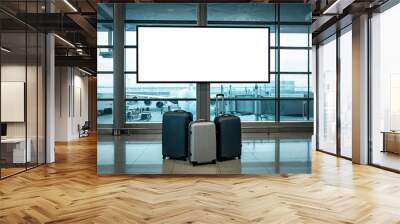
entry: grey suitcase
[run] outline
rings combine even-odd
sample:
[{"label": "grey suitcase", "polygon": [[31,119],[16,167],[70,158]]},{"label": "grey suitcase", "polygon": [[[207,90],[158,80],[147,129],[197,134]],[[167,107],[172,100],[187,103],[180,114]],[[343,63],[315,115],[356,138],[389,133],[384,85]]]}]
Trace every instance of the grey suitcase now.
[{"label": "grey suitcase", "polygon": [[208,121],[196,121],[190,123],[189,128],[190,141],[189,146],[190,151],[189,154],[189,159],[193,165],[211,163],[216,163],[216,133],[215,126],[214,122]]}]

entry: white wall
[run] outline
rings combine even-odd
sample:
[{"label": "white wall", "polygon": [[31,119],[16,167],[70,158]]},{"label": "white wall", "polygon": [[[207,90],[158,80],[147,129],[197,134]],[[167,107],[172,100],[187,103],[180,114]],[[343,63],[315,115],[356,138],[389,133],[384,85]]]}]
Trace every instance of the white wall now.
[{"label": "white wall", "polygon": [[78,75],[77,76],[75,72],[74,79],[74,97],[73,95],[74,103],[74,108],[72,108],[72,113],[71,126],[72,128],[71,133],[73,137],[74,138],[80,137],[79,136],[79,134],[77,126],[79,125],[83,125],[85,121],[88,121],[88,78],[86,77],[81,76],[81,74]]},{"label": "white wall", "polygon": [[55,141],[70,141],[79,138],[78,125],[83,125],[88,119],[88,78],[76,68],[68,67],[56,67],[55,100]]}]

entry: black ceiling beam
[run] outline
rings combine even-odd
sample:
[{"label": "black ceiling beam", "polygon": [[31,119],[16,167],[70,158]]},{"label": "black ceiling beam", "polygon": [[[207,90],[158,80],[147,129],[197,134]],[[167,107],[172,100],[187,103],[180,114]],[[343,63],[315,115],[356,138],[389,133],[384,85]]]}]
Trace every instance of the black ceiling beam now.
[{"label": "black ceiling beam", "polygon": [[26,27],[24,24],[17,22],[13,19],[9,18],[3,18],[5,19],[0,19],[1,28],[2,32],[13,31],[25,31]]},{"label": "black ceiling beam", "polygon": [[28,14],[22,13],[15,15],[21,20],[33,27],[43,32],[52,32],[75,31],[82,31],[81,27],[75,23],[72,19],[67,16],[69,14],[53,13],[26,13]]},{"label": "black ceiling beam", "polygon": [[55,56],[55,65],[58,66],[68,66],[85,67],[89,68],[91,70],[96,71],[97,63],[97,61],[95,57],[87,56]]}]

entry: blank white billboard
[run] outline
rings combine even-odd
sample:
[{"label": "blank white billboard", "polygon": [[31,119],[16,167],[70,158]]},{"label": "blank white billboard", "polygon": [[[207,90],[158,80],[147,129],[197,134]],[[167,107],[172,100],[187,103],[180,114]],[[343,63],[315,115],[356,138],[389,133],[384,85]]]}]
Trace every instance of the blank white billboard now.
[{"label": "blank white billboard", "polygon": [[[157,27],[137,26],[137,78],[139,83],[168,82],[269,82],[269,72],[270,68],[269,55],[269,28],[265,27],[237,28],[239,27]],[[128,58],[125,63],[130,63]]]}]

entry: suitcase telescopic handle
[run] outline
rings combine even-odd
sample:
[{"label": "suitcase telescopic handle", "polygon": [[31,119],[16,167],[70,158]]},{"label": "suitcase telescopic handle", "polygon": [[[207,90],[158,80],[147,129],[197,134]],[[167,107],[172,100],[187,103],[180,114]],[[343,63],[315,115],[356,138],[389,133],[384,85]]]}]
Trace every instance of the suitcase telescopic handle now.
[{"label": "suitcase telescopic handle", "polygon": [[178,110],[174,110],[174,112],[185,112],[187,111],[180,109],[176,109]]},{"label": "suitcase telescopic handle", "polygon": [[[216,94],[216,103],[215,101],[216,107],[216,115],[214,116],[218,116],[219,114],[223,114],[225,113],[224,108],[224,94]],[[218,107],[219,103],[218,104],[219,100],[217,99],[221,98],[222,109],[223,110],[219,111],[219,105]]]}]

